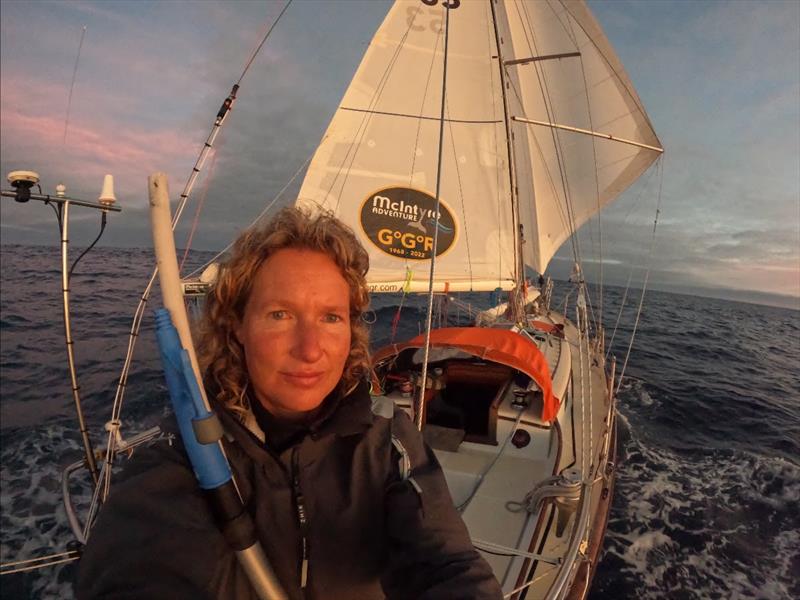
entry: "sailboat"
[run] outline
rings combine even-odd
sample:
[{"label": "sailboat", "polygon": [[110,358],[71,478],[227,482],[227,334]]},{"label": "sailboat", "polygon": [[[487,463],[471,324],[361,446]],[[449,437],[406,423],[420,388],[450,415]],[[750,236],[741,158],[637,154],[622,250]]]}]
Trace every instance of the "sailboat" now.
[{"label": "sailboat", "polygon": [[[599,558],[613,490],[615,445],[614,363],[606,363],[602,325],[592,320],[592,308],[582,270],[576,231],[638,178],[663,152],[638,95],[602,31],[583,1],[498,1],[395,2],[375,35],[314,156],[296,202],[312,210],[330,210],[352,227],[370,253],[368,282],[373,293],[429,294],[427,323],[421,335],[374,352],[373,394],[392,400],[415,420],[443,467],[450,491],[476,546],[491,565],[508,598],[584,598]],[[569,239],[575,260],[573,321],[551,309],[551,282],[541,276],[535,285],[528,277],[545,274],[554,253]],[[508,301],[477,314],[473,325],[431,328],[434,306],[454,301],[457,292],[507,294]]]},{"label": "sailboat", "polygon": [[[661,145],[634,88],[604,34],[582,0],[400,0],[392,6],[370,44],[308,168],[296,204],[315,210],[330,210],[352,227],[370,253],[369,284],[372,294],[427,294],[427,319],[419,335],[374,351],[372,393],[408,412],[436,454],[474,544],[491,565],[508,598],[584,598],[600,555],[613,489],[615,446],[615,362],[607,362],[603,326],[595,317],[582,268],[578,229],[633,183],[662,153]],[[156,429],[123,440],[119,430],[122,395],[152,278],[134,319],[129,350],[114,405],[105,452],[94,453],[81,424],[95,491],[89,515],[81,524],[69,496],[69,475],[85,463],[68,466],[64,481],[66,513],[78,541],[85,541],[98,506],[108,493],[115,456],[161,435]],[[561,312],[551,309],[552,282],[544,275],[557,249],[570,243],[575,269]],[[499,300],[490,308],[473,313],[470,326],[449,326],[444,311],[461,293],[483,294]],[[184,202],[236,95],[238,84],[227,98],[181,197]],[[200,280],[184,281],[183,296],[198,297],[213,284],[213,267]],[[50,565],[76,558],[77,551],[47,557]],[[15,196],[29,188],[25,173],[18,175]],[[66,227],[62,228],[62,263],[66,264]],[[65,288],[65,322],[68,328],[68,296]],[[436,307],[440,327],[432,327]],[[93,208],[109,210],[108,201]]]}]

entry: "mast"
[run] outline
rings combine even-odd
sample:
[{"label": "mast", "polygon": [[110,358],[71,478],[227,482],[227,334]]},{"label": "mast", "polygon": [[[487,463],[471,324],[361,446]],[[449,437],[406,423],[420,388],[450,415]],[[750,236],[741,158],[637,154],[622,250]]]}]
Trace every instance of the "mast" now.
[{"label": "mast", "polygon": [[[515,264],[514,270],[515,276],[515,290],[514,294],[518,294],[524,277],[524,269],[522,255],[522,239],[519,212],[519,202],[516,178],[516,172],[513,148],[513,143],[508,103],[505,65],[501,48],[501,39],[497,24],[496,6],[497,0],[489,0],[495,37],[501,91],[503,102],[503,118],[506,135],[507,156],[509,169],[510,198],[512,207],[512,224],[514,244]],[[515,320],[520,315],[517,314],[518,302],[511,302]]]}]

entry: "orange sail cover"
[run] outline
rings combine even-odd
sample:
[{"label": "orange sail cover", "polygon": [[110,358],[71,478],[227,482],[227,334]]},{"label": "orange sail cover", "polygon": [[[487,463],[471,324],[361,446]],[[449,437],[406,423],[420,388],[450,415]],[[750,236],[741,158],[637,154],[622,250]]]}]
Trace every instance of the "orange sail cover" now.
[{"label": "orange sail cover", "polygon": [[[490,328],[465,327],[463,328],[444,328],[431,331],[430,338],[430,347],[448,347],[455,348],[486,360],[509,366],[531,377],[539,386],[543,393],[542,421],[549,423],[555,418],[561,401],[553,395],[549,366],[544,356],[535,343],[526,337],[510,330]],[[425,335],[420,335],[403,344],[396,344],[382,348],[374,354],[373,361],[376,363],[390,356],[398,354],[404,349],[423,347],[425,343]]]}]

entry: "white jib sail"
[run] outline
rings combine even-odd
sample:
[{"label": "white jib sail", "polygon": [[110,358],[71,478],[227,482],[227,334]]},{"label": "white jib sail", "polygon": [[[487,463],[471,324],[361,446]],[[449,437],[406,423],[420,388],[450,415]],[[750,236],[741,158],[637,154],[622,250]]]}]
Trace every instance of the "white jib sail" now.
[{"label": "white jib sail", "polygon": [[509,77],[508,101],[512,128],[521,220],[526,241],[523,247],[524,262],[542,274],[554,253],[583,224],[636,180],[660,154],[660,143],[628,76],[606,37],[584,3],[572,0],[518,0],[498,3],[498,27],[501,32],[501,51]]},{"label": "white jib sail", "polygon": [[[529,266],[543,273],[554,252],[578,227],[627,186],[655,159],[656,151],[556,128],[552,125],[596,131],[656,146],[660,145],[616,56],[584,4],[539,1],[495,3],[502,53],[497,52],[495,25],[489,0],[450,0],[445,117],[434,290],[481,291],[512,288],[515,278],[515,250],[506,120],[510,118],[518,198],[525,240],[522,257]],[[393,5],[373,39],[309,167],[296,203],[330,209],[353,228],[371,254],[369,281],[372,291],[426,291],[432,252],[443,70],[445,9],[441,1],[432,6],[419,0],[400,0]],[[508,64],[516,60],[579,51],[580,57]],[[506,62],[508,115],[504,107],[499,56]],[[536,119],[546,125],[527,123]]]}]

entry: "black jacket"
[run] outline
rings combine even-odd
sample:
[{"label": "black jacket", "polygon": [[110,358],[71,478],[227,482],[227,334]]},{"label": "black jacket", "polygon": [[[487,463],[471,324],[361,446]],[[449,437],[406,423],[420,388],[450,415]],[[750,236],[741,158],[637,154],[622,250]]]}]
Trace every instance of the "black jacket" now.
[{"label": "black jacket", "polygon": [[[339,404],[278,452],[258,440],[259,427],[244,428],[224,410],[217,410],[228,434],[225,450],[267,556],[291,599],[456,598],[501,598],[501,590],[489,567],[472,546],[466,528],[455,510],[439,464],[407,416],[384,405],[374,409],[365,385],[360,385]],[[93,529],[79,565],[77,598],[146,598],[150,599],[213,598],[247,599],[256,597],[215,523],[179,442],[162,443],[138,451],[119,478]],[[297,512],[295,474],[307,513],[308,578],[305,590],[300,588],[301,532]],[[403,445],[412,461],[411,481],[402,479],[392,435]]]}]

